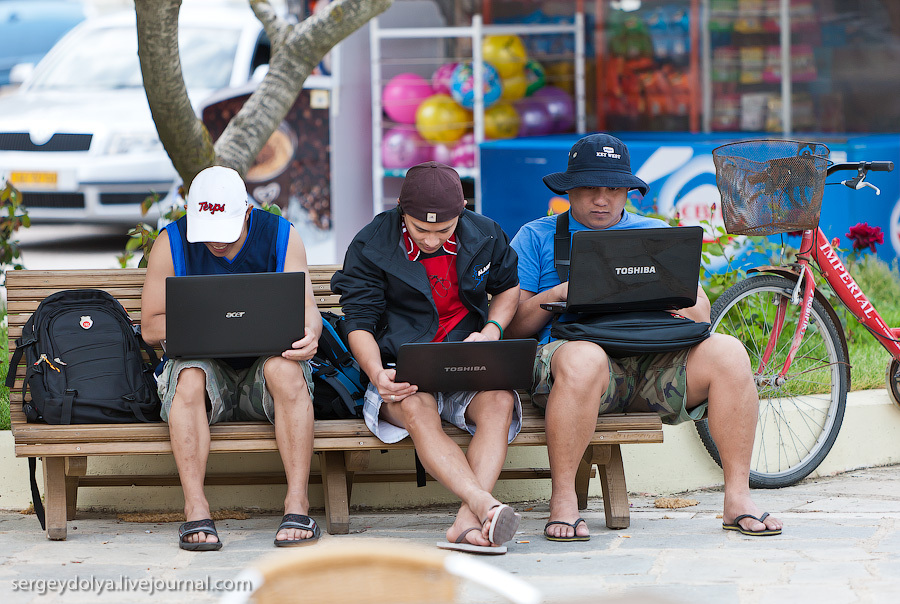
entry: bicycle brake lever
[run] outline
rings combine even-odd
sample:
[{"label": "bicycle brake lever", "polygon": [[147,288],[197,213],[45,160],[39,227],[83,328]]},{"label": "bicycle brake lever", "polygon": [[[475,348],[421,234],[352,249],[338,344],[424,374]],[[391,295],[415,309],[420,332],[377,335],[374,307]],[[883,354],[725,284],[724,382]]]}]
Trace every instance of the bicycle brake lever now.
[{"label": "bicycle brake lever", "polygon": [[881,192],[879,188],[871,183],[866,181],[862,180],[857,183],[854,189],[859,190],[865,187],[872,187],[875,191],[876,195],[880,195]]}]

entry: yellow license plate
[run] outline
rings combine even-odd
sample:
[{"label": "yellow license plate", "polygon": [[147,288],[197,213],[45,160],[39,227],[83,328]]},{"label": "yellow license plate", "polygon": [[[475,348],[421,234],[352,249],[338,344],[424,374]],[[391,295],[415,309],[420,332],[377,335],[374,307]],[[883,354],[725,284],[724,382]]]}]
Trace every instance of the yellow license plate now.
[{"label": "yellow license plate", "polygon": [[27,187],[53,189],[57,188],[57,184],[58,180],[56,172],[14,171],[10,173],[10,182],[15,186],[19,188]]}]

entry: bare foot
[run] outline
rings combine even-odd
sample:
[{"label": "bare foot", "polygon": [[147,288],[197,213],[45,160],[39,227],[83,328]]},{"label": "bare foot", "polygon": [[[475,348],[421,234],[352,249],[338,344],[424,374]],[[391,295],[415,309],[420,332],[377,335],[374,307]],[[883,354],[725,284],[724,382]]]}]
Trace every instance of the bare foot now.
[{"label": "bare foot", "polygon": [[[464,504],[460,508],[455,521],[446,531],[446,537],[448,542],[455,543],[465,531],[466,533],[463,542],[480,546],[491,546],[490,541],[485,538],[482,533],[482,524],[480,519]],[[476,530],[467,530],[475,527]]]},{"label": "bare foot", "polygon": [[[580,517],[577,502],[577,497],[574,493],[570,496],[560,496],[552,495],[550,502],[550,514],[549,521],[561,521],[573,526]],[[560,539],[570,539],[576,536],[581,537],[589,537],[590,533],[585,522],[580,522],[573,528],[564,524],[553,524],[545,528],[545,534],[549,537]]]},{"label": "bare foot", "polygon": [[[758,506],[754,503],[748,494],[744,496],[730,497],[726,495],[723,513],[723,524],[733,524],[736,517],[746,514],[754,516],[758,518],[762,516],[762,512]],[[751,518],[743,518],[738,524],[748,531],[757,532],[768,530],[781,530],[784,524],[778,519],[770,515],[760,522]]]},{"label": "bare foot", "polygon": [[[189,507],[185,505],[185,513],[186,521],[196,521],[211,518],[211,514],[209,509],[208,504],[204,503]],[[201,543],[205,542],[214,543],[218,542],[218,538],[214,535],[203,532],[199,532],[185,536],[183,540],[188,543]]]}]

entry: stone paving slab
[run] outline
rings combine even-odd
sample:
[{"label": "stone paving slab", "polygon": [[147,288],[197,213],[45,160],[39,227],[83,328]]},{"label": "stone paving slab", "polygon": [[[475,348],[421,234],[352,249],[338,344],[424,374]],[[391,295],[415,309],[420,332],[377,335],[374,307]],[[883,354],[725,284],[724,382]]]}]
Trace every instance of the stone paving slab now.
[{"label": "stone paving slab", "polygon": [[[554,543],[541,537],[548,510],[546,502],[516,504],[523,517],[520,529],[506,556],[479,559],[522,578],[542,591],[545,603],[623,603],[630,602],[776,604],[900,603],[900,466],[859,470],[837,476],[810,480],[786,489],[754,491],[757,503],[786,522],[784,536],[755,538],[721,530],[722,491],[714,489],[683,493],[682,497],[698,500],[698,505],[674,510],[655,508],[653,494],[632,494],[631,527],[618,531],[606,530],[601,500],[592,499],[583,514],[593,534],[590,542]],[[197,553],[180,550],[176,544],[177,523],[128,523],[118,521],[113,512],[80,512],[77,520],[70,522],[67,542],[48,542],[33,517],[0,510],[0,603],[217,602],[224,592],[215,590],[255,561],[276,551],[271,543],[281,515],[253,513],[249,519],[216,522],[225,546],[220,552]],[[351,535],[323,537],[323,541],[351,541],[363,538],[402,540],[430,547],[443,538],[456,510],[444,507],[419,510],[355,511],[351,518]],[[501,598],[470,586],[462,592],[462,602],[502,602]],[[66,593],[49,589],[48,580],[65,581]],[[320,510],[312,514],[323,521]]]}]

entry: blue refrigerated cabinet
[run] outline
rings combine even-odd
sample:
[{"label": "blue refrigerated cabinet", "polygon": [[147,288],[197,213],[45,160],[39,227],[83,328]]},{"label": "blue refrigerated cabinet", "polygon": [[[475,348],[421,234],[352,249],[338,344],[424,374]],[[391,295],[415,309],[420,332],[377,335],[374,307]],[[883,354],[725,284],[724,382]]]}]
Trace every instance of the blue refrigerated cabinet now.
[{"label": "blue refrigerated cabinet", "polygon": [[[643,133],[613,133],[628,145],[633,172],[651,186],[648,195],[643,199],[635,190],[630,193],[632,203],[640,210],[673,216],[676,210],[684,223],[693,224],[711,217],[711,207],[716,203],[717,220],[721,221],[720,197],[715,182],[715,170],[711,153],[719,145],[740,140],[766,138],[784,138],[768,133],[718,133],[709,135],[684,133]],[[877,248],[879,256],[889,262],[900,256],[900,134],[858,135],[814,134],[797,134],[791,139],[821,142],[829,147],[832,161],[889,160],[898,167],[891,173],[871,172],[867,179],[882,190],[879,196],[870,187],[856,192],[839,185],[827,185],[819,224],[827,236],[841,238],[840,248],[850,249],[851,244],[845,236],[851,226],[863,221],[884,231],[885,243]],[[544,175],[566,169],[568,150],[581,135],[561,135],[492,141],[480,144],[482,213],[497,221],[511,238],[527,221],[547,214],[556,196],[541,182]],[[771,238],[778,243],[782,236],[776,235]],[[828,181],[837,181],[840,175],[834,175]],[[841,178],[849,178],[851,174],[846,171]]]}]

